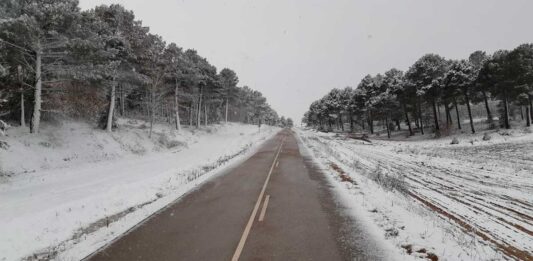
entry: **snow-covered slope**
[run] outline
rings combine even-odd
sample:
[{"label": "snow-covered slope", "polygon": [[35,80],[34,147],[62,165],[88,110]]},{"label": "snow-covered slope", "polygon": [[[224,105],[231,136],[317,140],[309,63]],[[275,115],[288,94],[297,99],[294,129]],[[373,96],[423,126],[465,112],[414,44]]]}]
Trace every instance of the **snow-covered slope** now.
[{"label": "snow-covered slope", "polygon": [[[0,149],[0,173],[3,177],[18,176],[22,173],[30,173],[38,171],[61,168],[102,161],[122,158],[133,155],[148,155],[160,152],[181,150],[205,136],[222,128],[216,125],[197,129],[185,130],[178,134],[170,126],[155,124],[152,138],[148,137],[148,124],[143,121],[128,119],[118,119],[119,128],[109,135],[104,131],[96,129],[91,125],[81,122],[65,122],[58,126],[48,126],[42,129],[38,135],[30,134],[27,128],[23,129],[19,127],[8,129],[8,136],[0,138],[8,144],[8,149]],[[238,132],[243,125],[231,124],[221,131]],[[253,126],[248,126],[253,130]]]},{"label": "snow-covered slope", "polygon": [[257,126],[237,124],[216,125],[198,130],[183,130],[179,135],[166,126],[157,125],[152,139],[148,139],[148,131],[141,122],[123,120],[119,129],[111,135],[82,123],[67,123],[60,127],[46,127],[40,135],[21,134],[20,130],[12,129],[5,140],[10,147],[0,150],[3,175],[0,185],[0,260],[15,260],[27,257],[31,259],[54,258],[65,260],[80,259],[196,186],[225,166],[246,156],[263,141],[277,132],[279,128],[263,126],[259,132]]}]

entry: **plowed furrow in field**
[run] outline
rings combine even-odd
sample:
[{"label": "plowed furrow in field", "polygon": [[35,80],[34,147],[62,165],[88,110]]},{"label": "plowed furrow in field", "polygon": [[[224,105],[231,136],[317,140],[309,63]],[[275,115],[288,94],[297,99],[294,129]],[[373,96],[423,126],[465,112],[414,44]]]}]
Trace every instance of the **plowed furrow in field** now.
[{"label": "plowed furrow in field", "polygon": [[[530,203],[525,199],[518,199],[504,192],[525,190],[529,189],[529,185],[521,183],[520,177],[515,180],[505,176],[498,179],[492,177],[500,177],[491,170],[472,166],[467,163],[454,163],[462,168],[457,169],[449,165],[441,165],[439,161],[426,162],[399,156],[382,150],[377,151],[371,147],[351,146],[345,143],[336,143],[336,152],[340,155],[339,160],[348,165],[347,158],[358,162],[356,171],[362,172],[367,176],[373,175],[378,166],[392,173],[401,173],[410,186],[410,191],[418,196],[417,200],[427,206],[429,204],[439,209],[438,213],[447,217],[465,229],[489,242],[508,255],[512,257],[530,258],[527,251],[521,249],[519,245],[515,246],[506,242],[524,242],[522,237],[531,237],[533,233],[531,228]],[[520,209],[515,209],[518,205]]]},{"label": "plowed furrow in field", "polygon": [[507,255],[511,257],[516,258],[520,260],[533,260],[533,255],[527,251],[519,249],[509,244],[504,241],[500,242],[496,240],[489,235],[485,229],[480,230],[475,228],[460,218],[456,216],[451,214],[443,209],[420,196],[414,193],[410,193],[411,196],[439,214],[451,220],[460,226],[468,233],[474,234],[491,243],[501,251]]}]

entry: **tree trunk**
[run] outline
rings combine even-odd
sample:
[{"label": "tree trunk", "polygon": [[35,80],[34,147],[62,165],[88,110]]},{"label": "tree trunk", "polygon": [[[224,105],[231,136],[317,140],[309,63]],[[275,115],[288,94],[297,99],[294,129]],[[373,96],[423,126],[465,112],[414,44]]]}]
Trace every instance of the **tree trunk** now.
[{"label": "tree trunk", "polygon": [[374,134],[374,127],[372,115],[371,111],[368,111],[368,123],[371,134]]},{"label": "tree trunk", "polygon": [[424,135],[424,130],[423,117],[421,108],[422,104],[421,103],[419,95],[417,98],[418,102],[418,109],[419,113],[418,114],[419,118],[419,122],[420,126],[421,134]]},{"label": "tree trunk", "polygon": [[487,113],[487,118],[489,123],[492,123],[493,121],[493,116],[492,116],[488,102],[488,98],[486,92],[484,91],[482,91],[483,99],[484,97],[484,102]]},{"label": "tree trunk", "polygon": [[109,104],[107,121],[106,130],[108,132],[112,132],[113,114],[114,116],[115,101],[116,89],[115,76],[113,76],[113,79],[111,84],[110,95],[110,99]]},{"label": "tree trunk", "polygon": [[22,90],[21,91],[21,111],[20,122],[20,126],[24,128],[26,127],[25,120],[25,115],[24,98],[24,94]]},{"label": "tree trunk", "polygon": [[504,107],[504,126],[506,129],[510,129],[509,119],[508,106],[508,102],[507,93],[504,89],[504,95],[503,99]]},{"label": "tree trunk", "polygon": [[392,138],[391,137],[391,134],[389,124],[389,118],[387,113],[385,116],[385,121],[387,133],[388,139]]},{"label": "tree trunk", "polygon": [[436,102],[437,108],[437,120],[439,121],[441,117],[440,105],[437,103]]},{"label": "tree trunk", "polygon": [[189,104],[190,105],[189,108],[189,127],[192,127],[193,125],[193,118],[194,112],[193,114],[194,109],[194,105],[192,100]]},{"label": "tree trunk", "polygon": [[179,111],[179,87],[177,79],[176,78],[175,93],[174,92],[175,100],[175,112],[176,130],[181,131],[181,125]]},{"label": "tree trunk", "polygon": [[529,126],[527,127],[531,126],[530,116],[531,114],[531,110],[530,112],[529,107],[526,106],[526,126]]},{"label": "tree trunk", "polygon": [[200,89],[201,87],[200,92],[197,108],[198,108],[197,113],[197,128],[199,128],[201,123],[201,113],[202,109],[201,111],[202,106],[201,108],[202,102],[202,93],[203,89],[201,86]]},{"label": "tree trunk", "polygon": [[342,120],[342,116],[340,112],[338,113],[339,117],[339,123],[342,131],[344,132],[344,124]]},{"label": "tree trunk", "polygon": [[208,124],[208,117],[207,108],[207,104],[208,103],[204,102],[204,121],[206,128]]},{"label": "tree trunk", "polygon": [[167,104],[165,104],[164,111],[165,112],[165,116],[166,120],[169,125],[172,125],[173,121],[173,119],[174,113],[173,115],[171,105]]},{"label": "tree trunk", "polygon": [[396,119],[395,121],[397,126],[398,131],[402,131],[401,130],[400,120]]},{"label": "tree trunk", "polygon": [[412,136],[414,135],[411,125],[409,118],[408,112],[406,107],[405,104],[402,104],[402,105],[406,119],[406,121],[409,131],[409,135]]},{"label": "tree trunk", "polygon": [[467,109],[468,111],[469,117],[471,128],[472,133],[475,133],[475,130],[472,116],[470,104],[469,96],[467,92],[465,91],[464,93],[466,105],[467,105]]},{"label": "tree trunk", "polygon": [[349,113],[350,127],[350,132],[354,132],[354,125],[353,116],[351,112]]},{"label": "tree trunk", "polygon": [[524,120],[524,116],[523,109],[524,106],[520,105],[520,110],[521,120]]},{"label": "tree trunk", "polygon": [[37,44],[36,56],[35,71],[35,76],[36,84],[35,82],[34,100],[33,117],[32,115],[31,133],[39,133],[41,111],[41,107],[42,99],[41,101],[42,85],[41,73],[42,67],[42,49],[39,41]]},{"label": "tree trunk", "polygon": [[149,92],[147,93],[146,94],[146,99],[147,103],[146,108],[146,121],[149,121],[150,119],[150,105],[151,107],[150,100],[150,96]]},{"label": "tree trunk", "polygon": [[435,129],[437,133],[440,130],[439,125],[437,111],[436,101],[433,98],[432,102],[434,118]]},{"label": "tree trunk", "polygon": [[532,95],[528,95],[529,103],[530,120],[533,121],[533,97]]},{"label": "tree trunk", "polygon": [[161,101],[160,112],[159,110],[160,116],[165,117],[165,105],[164,101]]},{"label": "tree trunk", "polygon": [[458,125],[458,129],[462,129],[461,124],[460,116],[459,114],[458,105],[454,96],[453,103],[454,101],[454,105],[456,112],[456,116]]},{"label": "tree trunk", "polygon": [[446,117],[446,121],[447,127],[451,126],[453,124],[452,119],[450,113],[450,109],[448,103],[449,102],[445,102],[444,104]]},{"label": "tree trunk", "polygon": [[25,118],[24,96],[24,91],[22,75],[22,67],[19,65],[17,68],[18,75],[18,79],[20,86],[20,101],[21,105],[20,110],[21,110],[20,121],[20,126],[24,128],[26,127]]},{"label": "tree trunk", "polygon": [[153,137],[152,136],[153,128],[153,126],[155,115],[155,99],[153,91],[151,91],[150,94],[150,125],[149,138]]},{"label": "tree trunk", "polygon": [[225,114],[225,122],[227,125],[228,119],[229,103],[229,98],[227,97],[226,98]]},{"label": "tree trunk", "polygon": [[120,112],[121,116],[125,116],[125,96],[124,85],[122,85],[124,84],[120,85],[120,96],[121,94],[120,100],[121,102],[120,107],[121,111]]}]

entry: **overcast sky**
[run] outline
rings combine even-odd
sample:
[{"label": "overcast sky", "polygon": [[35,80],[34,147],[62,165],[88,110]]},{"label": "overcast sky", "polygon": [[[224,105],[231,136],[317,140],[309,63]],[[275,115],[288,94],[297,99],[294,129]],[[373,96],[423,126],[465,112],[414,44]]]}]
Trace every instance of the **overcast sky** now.
[{"label": "overcast sky", "polygon": [[120,3],[134,12],[138,19],[151,28],[151,32],[161,35],[168,43],[173,42],[184,48],[195,49],[219,70],[225,67],[233,69],[239,76],[241,86],[246,85],[263,93],[276,111],[281,115],[291,117],[299,122],[310,103],[324,95],[332,88],[355,87],[364,75],[380,73],[394,67],[405,70],[425,53],[437,53],[447,58],[467,58],[474,50],[484,50],[490,53],[498,49],[511,49],[522,43],[533,42],[533,1],[529,0],[359,0],[299,0],[266,0],[262,1],[232,0],[80,0],[81,9],[88,9],[100,4]]}]

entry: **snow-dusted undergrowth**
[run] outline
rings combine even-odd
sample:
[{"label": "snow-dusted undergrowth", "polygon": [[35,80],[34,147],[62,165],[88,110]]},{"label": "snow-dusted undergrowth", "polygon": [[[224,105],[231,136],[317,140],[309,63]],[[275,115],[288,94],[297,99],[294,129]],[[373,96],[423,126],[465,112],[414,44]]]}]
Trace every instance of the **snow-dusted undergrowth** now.
[{"label": "snow-dusted undergrowth", "polygon": [[0,185],[0,260],[42,259],[78,260],[111,240],[226,167],[246,157],[263,141],[277,132],[279,128],[263,126],[259,132],[257,126],[239,124],[215,125],[197,130],[184,130],[178,134],[165,125],[156,125],[153,137],[149,140],[144,123],[130,120],[121,120],[119,129],[111,135],[82,123],[66,123],[60,127],[45,127],[39,135],[24,134],[21,129],[10,129],[7,137],[2,138],[9,146],[0,150],[0,170],[2,174]]},{"label": "snow-dusted undergrowth", "polygon": [[451,137],[447,138],[410,141],[374,141],[370,143],[346,138],[338,135],[321,133],[310,130],[299,130],[298,134],[327,172],[344,186],[339,186],[339,192],[352,199],[351,203],[366,210],[364,214],[381,227],[381,233],[410,256],[417,256],[430,259],[437,257],[441,260],[479,260],[524,259],[531,258],[533,251],[533,134],[520,131],[503,131],[490,133],[491,139],[483,141],[483,134],[459,135],[460,145],[451,145]]}]

